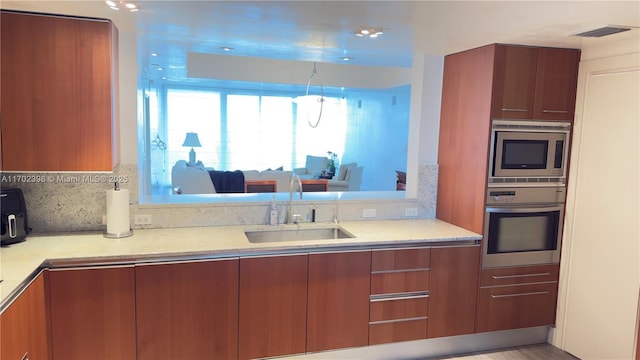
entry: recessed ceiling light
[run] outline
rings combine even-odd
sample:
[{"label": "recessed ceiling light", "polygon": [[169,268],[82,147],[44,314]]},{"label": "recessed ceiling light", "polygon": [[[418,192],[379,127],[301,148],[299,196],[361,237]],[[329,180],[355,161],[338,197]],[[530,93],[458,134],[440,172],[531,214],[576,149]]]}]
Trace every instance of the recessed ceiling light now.
[{"label": "recessed ceiling light", "polygon": [[345,56],[340,58],[342,61],[350,61],[355,59],[353,57]]},{"label": "recessed ceiling light", "polygon": [[226,52],[233,51],[234,49],[235,48],[224,46],[220,47],[219,48],[219,49]]},{"label": "recessed ceiling light", "polygon": [[375,38],[384,33],[383,28],[375,27],[362,27],[355,31],[355,35],[362,37],[366,37]]},{"label": "recessed ceiling light", "polygon": [[105,3],[108,6],[112,9],[115,10],[127,9],[131,12],[135,12],[139,10],[139,6],[136,3],[128,1],[122,0],[116,1],[110,0],[106,0]]},{"label": "recessed ceiling light", "polygon": [[151,55],[153,57],[157,57],[158,55],[158,53],[154,52],[152,52]]}]

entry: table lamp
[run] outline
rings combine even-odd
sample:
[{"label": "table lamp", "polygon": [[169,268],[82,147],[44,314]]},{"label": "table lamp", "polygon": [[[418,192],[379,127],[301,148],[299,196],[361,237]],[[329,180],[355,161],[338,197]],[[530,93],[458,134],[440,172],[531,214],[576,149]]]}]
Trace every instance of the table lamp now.
[{"label": "table lamp", "polygon": [[196,154],[193,148],[194,147],[201,147],[201,146],[197,133],[193,132],[190,132],[186,134],[185,142],[184,140],[183,146],[187,147],[191,147],[191,149],[189,153],[189,164],[191,165],[195,165],[196,161]]}]

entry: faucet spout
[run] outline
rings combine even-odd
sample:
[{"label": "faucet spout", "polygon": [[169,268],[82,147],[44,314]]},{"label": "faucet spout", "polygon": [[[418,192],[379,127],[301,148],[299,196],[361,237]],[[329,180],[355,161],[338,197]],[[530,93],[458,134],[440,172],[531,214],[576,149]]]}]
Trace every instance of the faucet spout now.
[{"label": "faucet spout", "polygon": [[287,223],[289,224],[293,223],[293,213],[292,209],[293,199],[294,184],[296,184],[297,182],[299,193],[299,198],[302,199],[303,197],[303,189],[301,180],[299,176],[295,175],[291,178],[289,186],[289,197],[287,217]]}]

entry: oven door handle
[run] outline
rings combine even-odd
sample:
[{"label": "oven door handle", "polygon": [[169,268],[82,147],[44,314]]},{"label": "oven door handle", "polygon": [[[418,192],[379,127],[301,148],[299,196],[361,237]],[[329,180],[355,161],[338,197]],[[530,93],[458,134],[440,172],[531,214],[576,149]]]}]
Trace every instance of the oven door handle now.
[{"label": "oven door handle", "polygon": [[563,210],[563,206],[552,206],[550,207],[487,207],[486,210],[487,213],[529,213],[544,212],[559,211]]}]

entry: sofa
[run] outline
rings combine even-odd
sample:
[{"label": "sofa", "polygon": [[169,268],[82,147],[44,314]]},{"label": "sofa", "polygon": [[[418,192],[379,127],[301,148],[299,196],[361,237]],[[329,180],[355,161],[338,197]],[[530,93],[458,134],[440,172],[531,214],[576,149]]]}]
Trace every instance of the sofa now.
[{"label": "sofa", "polygon": [[216,193],[215,188],[208,172],[205,168],[196,166],[189,166],[187,162],[183,160],[179,160],[172,168],[171,176],[172,188],[174,194],[207,194]]},{"label": "sofa", "polygon": [[338,174],[332,179],[328,181],[328,191],[359,191],[362,182],[363,170],[363,166],[358,166],[356,162],[341,165],[339,168]]},{"label": "sofa", "polygon": [[262,171],[252,170],[243,171],[245,177],[245,181],[250,180],[276,180],[277,192],[288,192],[291,179],[293,175],[293,171],[275,170],[266,170]]},{"label": "sofa", "polygon": [[[217,193],[216,189],[212,181],[208,168],[195,166],[189,166],[185,160],[180,160],[173,166],[171,176],[173,194],[208,194]],[[267,170],[265,171],[249,170],[247,171],[242,171],[245,181],[250,180],[276,180],[277,188],[277,192],[288,192],[290,180],[293,175],[292,171]]]}]

